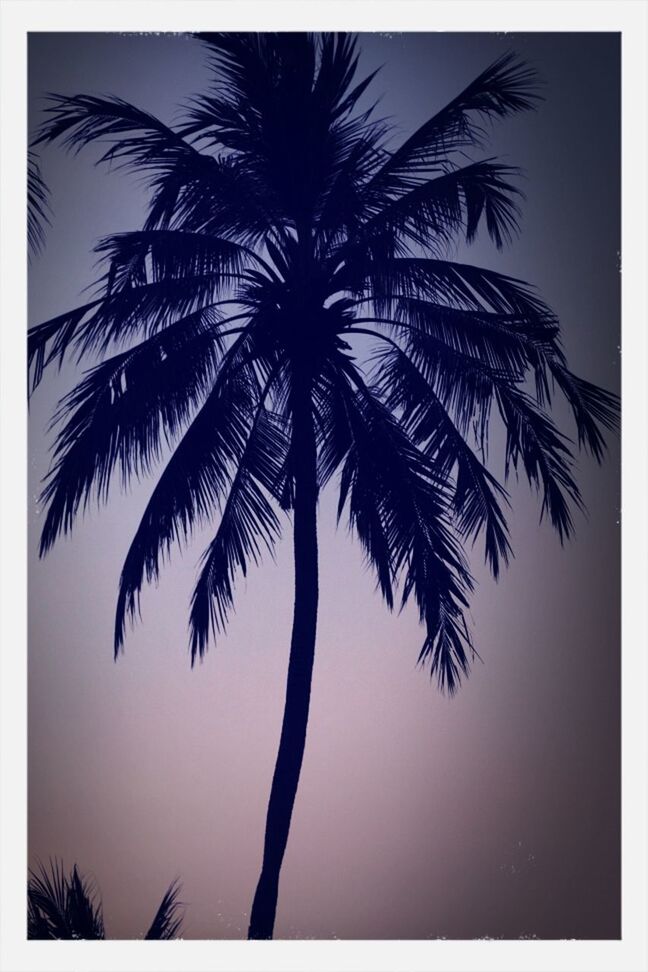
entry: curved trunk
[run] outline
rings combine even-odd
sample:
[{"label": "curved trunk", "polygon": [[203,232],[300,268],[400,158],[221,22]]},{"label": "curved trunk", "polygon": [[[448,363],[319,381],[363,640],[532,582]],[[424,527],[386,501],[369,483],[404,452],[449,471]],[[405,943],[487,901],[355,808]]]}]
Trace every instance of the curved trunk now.
[{"label": "curved trunk", "polygon": [[267,813],[263,860],[262,868],[253,903],[248,934],[249,939],[272,939],[276,909],[280,871],[286,846],[305,746],[315,645],[318,592],[316,447],[309,391],[295,389],[293,415],[293,455],[295,482],[294,511],[294,544],[295,590],[293,623],[283,723]]}]

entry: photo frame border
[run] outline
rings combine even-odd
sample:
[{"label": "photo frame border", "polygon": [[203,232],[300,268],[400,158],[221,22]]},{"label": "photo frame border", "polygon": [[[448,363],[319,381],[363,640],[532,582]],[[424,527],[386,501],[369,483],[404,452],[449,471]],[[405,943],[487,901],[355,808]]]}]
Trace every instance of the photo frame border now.
[{"label": "photo frame border", "polygon": [[[0,116],[3,136],[0,145],[1,200],[0,251],[2,282],[0,289],[0,527],[1,547],[0,672],[0,968],[6,972],[112,972],[117,969],[147,972],[206,972],[216,967],[231,972],[411,972],[480,970],[573,970],[579,972],[641,972],[648,967],[647,945],[646,768],[648,764],[646,595],[648,591],[647,554],[647,375],[646,236],[647,4],[641,0],[498,0],[400,0],[399,4],[375,0],[233,0],[4,0],[0,9]],[[195,30],[304,30],[504,32],[610,31],[622,33],[622,405],[622,937],[620,941],[307,941],[39,942],[26,940],[27,779],[26,538],[27,452],[26,345],[26,78],[27,34],[32,31],[184,32]]]}]

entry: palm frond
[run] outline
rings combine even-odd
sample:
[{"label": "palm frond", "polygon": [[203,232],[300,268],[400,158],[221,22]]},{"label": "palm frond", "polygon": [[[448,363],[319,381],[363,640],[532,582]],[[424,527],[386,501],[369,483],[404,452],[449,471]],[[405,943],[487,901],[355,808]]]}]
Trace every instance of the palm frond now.
[{"label": "palm frond", "polygon": [[69,875],[65,873],[63,863],[53,859],[47,869],[42,863],[37,871],[29,870],[28,891],[28,938],[69,940],[74,939],[105,939],[105,933],[101,903],[94,887],[85,879],[81,877],[75,863]]},{"label": "palm frond", "polygon": [[207,649],[210,629],[215,633],[225,631],[229,613],[234,603],[234,582],[238,570],[246,577],[250,562],[259,563],[263,546],[271,552],[280,532],[280,523],[264,491],[263,485],[273,494],[281,475],[287,450],[287,440],[282,425],[271,419],[263,405],[263,395],[224,505],[220,523],[215,536],[203,555],[200,574],[192,596],[190,618],[192,665],[198,657],[202,659]]},{"label": "palm frond", "polygon": [[[472,581],[461,550],[451,533],[449,512],[450,494],[431,462],[414,446],[391,412],[368,389],[355,370],[349,370],[349,376],[356,389],[347,399],[354,443],[343,466],[340,491],[340,511],[349,497],[350,519],[382,575],[403,576],[402,604],[413,594],[427,632],[419,657],[420,662],[427,661],[441,688],[452,694],[468,668],[472,646],[463,615]],[[380,546],[376,549],[364,526],[368,516],[369,527],[380,524]]]},{"label": "palm frond", "polygon": [[318,461],[318,484],[320,489],[324,488],[339,468],[352,444],[352,439],[346,405],[346,400],[348,379],[334,359],[323,368],[313,388],[313,409],[316,433]]},{"label": "palm frond", "polygon": [[479,430],[479,441],[484,449],[486,443],[491,406],[495,390],[500,384],[514,384],[522,381],[524,373],[494,368],[476,358],[458,352],[432,337],[415,330],[408,333],[403,341],[410,359],[414,362],[445,409],[449,411],[462,434],[466,434],[471,427]]},{"label": "palm frond", "polygon": [[531,370],[538,373],[546,385],[548,361],[556,354],[558,330],[553,316],[533,322],[521,315],[459,309],[415,298],[395,297],[388,299],[388,317],[376,319],[376,323],[388,326],[392,334],[401,335],[414,329],[446,345],[457,353],[483,361],[491,370],[523,375]]},{"label": "palm frond", "polygon": [[105,939],[102,904],[98,897],[96,889],[85,879],[81,877],[75,863],[68,884],[68,903],[67,908],[70,919],[70,924],[74,930],[73,937],[83,939]]},{"label": "palm frond", "polygon": [[[49,861],[49,867],[40,864],[36,871],[30,869],[28,875],[28,940],[105,940],[106,934],[103,917],[103,906],[95,886],[80,874],[77,865],[67,874],[62,861],[55,859]],[[182,906],[178,899],[180,885],[176,879],[168,888],[145,938],[149,939],[166,940],[178,937],[183,918]]]},{"label": "palm frond", "polygon": [[184,917],[183,906],[179,899],[181,887],[177,878],[169,887],[165,893],[154,918],[145,936],[145,940],[169,940],[178,938]]},{"label": "palm frond", "polygon": [[172,543],[184,543],[195,526],[211,516],[225,495],[244,450],[260,391],[259,383],[252,369],[244,364],[245,346],[248,335],[244,333],[227,353],[210,394],[173,453],[160,477],[148,503],[125,560],[121,575],[115,626],[115,655],[119,653],[123,645],[126,618],[133,620],[138,612],[139,594],[145,577],[149,582],[158,576],[161,557],[168,556]]},{"label": "palm frond", "polygon": [[550,364],[552,374],[571,406],[577,425],[579,445],[587,447],[598,462],[602,462],[606,446],[599,425],[616,433],[619,427],[620,402],[617,396],[575,375],[558,359],[553,359]]},{"label": "palm frond", "polygon": [[[294,84],[301,87],[296,96],[302,96],[313,87],[315,72],[315,52],[311,35],[306,33],[238,32],[203,32],[196,35],[208,48],[209,60],[215,72],[218,92],[223,96],[223,108],[237,109],[240,120],[239,133],[245,137],[245,146],[250,142],[254,123],[259,124],[268,111],[268,107],[279,87],[286,87],[286,76],[290,73]],[[215,103],[212,109],[214,116],[218,119],[218,109]],[[229,143],[229,147],[239,148],[239,142]],[[232,123],[232,135],[238,130]]]},{"label": "palm frond", "polygon": [[327,256],[338,253],[349,241],[356,238],[359,228],[368,215],[361,192],[362,187],[382,157],[380,146],[386,130],[385,123],[373,122],[347,146],[331,168],[330,177],[319,204],[315,229],[316,236],[322,252]]},{"label": "palm frond", "polygon": [[[547,512],[562,541],[571,535],[573,528],[570,504],[582,509],[582,499],[571,471],[572,457],[565,438],[557,430],[551,420],[510,377],[473,366],[465,367],[445,355],[435,362],[434,350],[417,345],[410,338],[408,356],[444,409],[451,409],[459,426],[459,431],[464,437],[471,421],[475,424],[477,441],[484,447],[491,404],[495,400],[506,427],[506,477],[512,465],[517,471],[520,458],[530,484],[543,491],[541,518]],[[387,373],[394,378],[394,368]],[[463,479],[469,474],[466,468]]]},{"label": "palm frond", "polygon": [[51,94],[46,112],[48,116],[39,129],[33,145],[48,144],[58,140],[68,149],[77,152],[95,140],[110,141],[112,146],[100,157],[102,162],[117,162],[141,171],[147,167],[164,170],[172,167],[180,160],[191,158],[196,165],[209,166],[213,160],[203,155],[176,132],[156,117],[117,97],[100,97],[85,95],[66,96]]},{"label": "palm frond", "polygon": [[304,33],[203,33],[195,35],[206,45],[214,71],[218,95],[196,99],[189,132],[209,133],[223,145],[240,150],[248,148],[253,122],[268,114],[268,104],[290,86],[292,98],[308,96],[315,116],[324,118],[330,124],[349,115],[377,72],[371,74],[352,86],[359,60],[357,37],[340,32],[315,35]]},{"label": "palm frond", "polygon": [[506,492],[478,458],[453,422],[429,383],[405,353],[397,347],[389,347],[381,352],[378,358],[379,366],[376,376],[376,385],[387,408],[402,415],[402,423],[408,434],[429,458],[440,475],[449,483],[454,474],[453,508],[459,533],[474,540],[483,532],[485,544],[485,557],[495,578],[499,576],[501,562],[507,565],[512,554],[506,521],[499,501],[508,502]]},{"label": "palm frond", "polygon": [[105,352],[112,346],[122,346],[137,337],[149,337],[179,319],[209,308],[216,303],[219,296],[231,283],[220,273],[208,273],[200,276],[157,281],[114,291],[108,286],[106,296],[89,302],[32,328],[28,333],[28,362],[31,394],[42,380],[44,368],[55,360],[61,365],[67,354],[74,350],[79,360],[92,353]]},{"label": "palm frond", "polygon": [[526,64],[510,52],[495,61],[440,111],[427,121],[396,150],[374,176],[367,186],[368,193],[382,191],[414,173],[428,170],[456,151],[480,144],[484,132],[477,120],[503,116],[533,108],[538,99],[536,74]]},{"label": "palm frond", "polygon": [[406,244],[414,244],[439,253],[461,233],[469,244],[475,237],[483,215],[489,235],[499,249],[517,233],[520,211],[513,197],[521,193],[507,178],[515,173],[516,169],[488,160],[457,168],[453,167],[436,177],[418,183],[410,179],[404,180],[395,198],[393,189],[385,203],[365,208],[365,214],[377,209],[359,228],[351,240],[350,247],[367,247],[374,258],[387,258],[406,254]]},{"label": "palm frond", "polygon": [[131,287],[189,278],[199,278],[213,274],[232,275],[240,274],[247,262],[257,259],[254,253],[238,243],[202,233],[183,230],[144,230],[120,233],[103,238],[94,249],[110,267],[106,279],[110,285],[106,295]]},{"label": "palm frond", "polygon": [[107,502],[114,466],[120,466],[123,487],[135,476],[147,475],[165,448],[173,444],[207,394],[223,351],[223,342],[218,333],[220,318],[213,307],[182,319],[138,345],[97,365],[60,403],[54,422],[64,422],[55,442],[53,467],[48,475],[42,497],[48,508],[41,539],[40,554],[46,554],[60,532],[68,533],[80,508],[86,509],[93,490],[99,502]]},{"label": "palm frond", "polygon": [[50,224],[50,215],[51,211],[49,190],[42,176],[37,154],[29,149],[28,154],[27,183],[27,229],[28,247],[30,258],[43,250],[45,242],[46,226]]},{"label": "palm frond", "polygon": [[340,490],[338,506],[338,521],[341,517],[348,499],[349,527],[356,532],[369,562],[374,568],[379,588],[386,603],[391,610],[394,605],[393,585],[395,580],[394,555],[389,544],[386,502],[381,495],[381,483],[376,477],[376,466],[381,466],[373,452],[372,435],[357,407],[352,390],[340,383],[339,388],[347,424],[349,441],[340,478]]},{"label": "palm frond", "polygon": [[211,159],[208,170],[197,172],[192,160],[183,160],[170,169],[156,172],[150,183],[152,193],[145,229],[174,229],[205,233],[233,240],[253,247],[260,243],[267,235],[283,225],[284,218],[260,180],[256,179],[235,156]]},{"label": "palm frond", "polygon": [[[524,377],[523,373],[494,369],[480,360],[456,351],[442,342],[413,328],[402,340],[409,359],[416,365],[435,396],[452,417],[462,435],[466,435],[469,429],[476,429],[482,451],[485,449],[492,403],[497,386],[519,383]],[[382,343],[402,351],[401,346],[391,338],[378,331],[352,327],[347,333],[369,335],[380,343],[372,354],[380,359]]]},{"label": "palm frond", "polygon": [[508,315],[514,315],[522,322],[537,326],[545,323],[555,327],[556,317],[527,283],[489,269],[459,262],[427,258],[397,258],[372,265],[358,257],[340,269],[337,275],[342,286],[346,285],[353,293],[371,303],[377,315],[381,316],[388,308],[394,297],[417,298],[452,308]]},{"label": "palm frond", "polygon": [[357,37],[347,33],[338,32],[334,33],[324,33],[319,36],[319,62],[314,91],[314,101],[326,111],[336,120],[350,114],[356,106],[359,100],[378,73],[380,69],[374,71],[355,84],[353,83],[357,70],[359,58]]},{"label": "palm frond", "polygon": [[32,328],[28,332],[28,365],[30,376],[30,392],[32,393],[41,382],[45,366],[57,357],[61,364],[66,351],[77,333],[82,322],[92,310],[100,304],[100,300],[95,300],[58,316]]},{"label": "palm frond", "polygon": [[55,859],[50,861],[49,870],[41,863],[37,871],[29,870],[27,895],[28,901],[28,939],[63,939],[71,937],[67,915],[67,882],[62,864]]},{"label": "palm frond", "polygon": [[560,434],[548,416],[542,413],[529,397],[521,390],[500,386],[497,390],[499,408],[506,427],[506,476],[511,466],[517,471],[521,461],[529,483],[543,493],[541,518],[547,513],[562,542],[573,533],[573,522],[570,510],[570,502],[582,510],[583,506],[581,495],[571,472],[572,458],[564,436]]},{"label": "palm frond", "polygon": [[31,367],[33,388],[42,378],[43,368],[56,359],[61,363],[70,352],[75,351],[78,360],[98,352],[105,353],[108,349],[125,345],[137,338],[148,337],[164,329],[175,321],[215,305],[219,297],[230,285],[227,275],[216,272],[198,276],[155,281],[137,286],[127,286],[120,290],[112,290],[109,280],[105,296],[59,316],[32,329],[28,338],[28,357]]},{"label": "palm frond", "polygon": [[209,210],[219,209],[218,224],[219,231],[250,235],[271,228],[260,194],[253,192],[249,179],[242,183],[231,161],[204,154],[184,138],[182,133],[171,128],[152,115],[116,97],[106,98],[82,95],[69,96],[51,95],[47,118],[37,135],[34,145],[60,140],[65,147],[77,152],[90,143],[108,141],[112,143],[98,161],[149,174],[149,184],[153,192],[148,228],[167,226],[178,209],[185,223],[188,207],[194,218],[190,227],[196,229],[198,211],[209,221]]}]

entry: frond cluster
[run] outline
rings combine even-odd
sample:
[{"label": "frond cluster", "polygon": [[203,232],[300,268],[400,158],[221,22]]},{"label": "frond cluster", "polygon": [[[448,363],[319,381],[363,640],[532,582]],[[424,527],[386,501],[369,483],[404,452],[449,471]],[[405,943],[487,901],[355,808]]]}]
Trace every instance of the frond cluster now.
[{"label": "frond cluster", "polygon": [[[534,73],[512,54],[501,57],[398,147],[389,126],[374,117],[369,91],[373,76],[359,77],[358,39],[346,34],[199,34],[213,70],[213,85],[186,106],[184,120],[174,129],[116,97],[56,96],[35,144],[58,141],[74,152],[100,139],[102,159],[146,176],[150,209],[144,226],[100,241],[96,249],[104,265],[94,300],[33,329],[28,339],[32,390],[48,365],[69,355],[102,357],[59,406],[53,467],[43,493],[49,505],[40,548],[44,553],[94,496],[104,502],[118,468],[124,485],[170,453],[125,559],[118,601],[114,651],[123,645],[126,621],[136,616],[142,583],[154,580],[173,543],[185,543],[196,523],[218,519],[217,530],[204,555],[190,609],[191,659],[204,656],[211,635],[223,632],[233,604],[236,578],[272,549],[294,500],[296,388],[306,388],[316,436],[318,488],[337,483],[340,510],[364,548],[388,607],[414,601],[426,633],[420,657],[445,689],[454,691],[474,654],[465,616],[472,585],[463,543],[483,537],[485,557],[496,578],[512,555],[505,514],[508,470],[523,474],[540,494],[541,509],[564,540],[573,530],[572,510],[581,506],[569,441],[551,421],[550,408],[556,389],[566,397],[575,417],[579,443],[601,461],[604,449],[602,430],[617,428],[617,398],[572,374],[560,347],[558,319],[529,285],[493,270],[450,260],[450,247],[486,233],[498,249],[516,237],[520,212],[516,170],[484,154],[487,121],[533,108],[538,100]],[[501,478],[488,465],[489,427],[494,416],[506,429],[506,467]]]},{"label": "frond cluster", "polygon": [[[76,864],[68,874],[61,860],[50,860],[48,868],[42,864],[35,870],[29,870],[27,892],[28,914],[28,939],[41,940],[102,940],[106,938],[103,916],[103,906],[97,889],[91,881],[81,875]],[[166,891],[150,927],[145,935],[146,939],[166,940],[177,938],[182,926],[182,906],[179,900],[180,885],[175,880]]]},{"label": "frond cluster", "polygon": [[70,873],[66,874],[62,862],[55,860],[50,862],[49,870],[42,865],[37,871],[30,871],[28,883],[28,939],[104,939],[105,935],[102,908],[96,889],[89,881],[81,877],[75,864]]}]

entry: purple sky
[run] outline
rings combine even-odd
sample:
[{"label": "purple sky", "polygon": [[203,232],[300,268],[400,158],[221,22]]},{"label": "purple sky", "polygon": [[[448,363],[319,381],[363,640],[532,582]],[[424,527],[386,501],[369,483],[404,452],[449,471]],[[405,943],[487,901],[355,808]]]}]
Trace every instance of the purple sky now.
[{"label": "purple sky", "polygon": [[[619,451],[614,440],[603,468],[581,456],[578,475],[589,517],[577,517],[577,537],[565,550],[538,516],[538,504],[524,484],[511,483],[514,562],[497,585],[487,576],[478,544],[472,562],[479,584],[470,610],[480,662],[455,699],[444,699],[415,663],[422,636],[414,611],[389,615],[345,530],[335,530],[331,496],[322,497],[320,620],[307,751],[280,888],[277,938],[472,938],[476,937],[611,938],[619,935]],[[288,528],[277,558],[237,585],[238,605],[229,632],[191,672],[187,652],[187,605],[204,536],[171,562],[158,587],[143,594],[143,623],[128,637],[125,656],[114,665],[110,640],[120,567],[153,481],[147,481],[88,515],[42,563],[37,558],[39,483],[49,463],[46,427],[56,401],[74,380],[75,370],[48,374],[30,407],[29,748],[29,860],[58,855],[94,877],[101,888],[109,937],[134,938],[145,929],[169,880],[183,877],[187,938],[243,938],[261,857],[265,811],[280,728],[292,604],[291,547]],[[385,65],[373,86],[403,137],[501,53],[512,48],[535,65],[545,81],[545,101],[537,112],[493,127],[492,153],[526,170],[523,231],[515,245],[500,255],[482,239],[461,257],[530,280],[560,316],[570,365],[587,379],[619,390],[619,42],[616,34],[480,35],[362,35],[362,69]],[[172,122],[176,107],[208,79],[201,46],[183,36],[32,34],[29,52],[31,124],[37,124],[44,92],[117,94]],[[35,324],[83,301],[82,291],[93,279],[92,244],[105,233],[138,228],[144,199],[136,179],[92,167],[92,152],[69,158],[56,146],[43,154],[43,172],[52,189],[54,216],[45,252],[30,269],[30,321]],[[565,409],[557,410],[563,428],[573,434]]]}]

